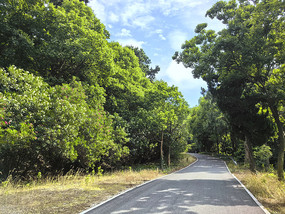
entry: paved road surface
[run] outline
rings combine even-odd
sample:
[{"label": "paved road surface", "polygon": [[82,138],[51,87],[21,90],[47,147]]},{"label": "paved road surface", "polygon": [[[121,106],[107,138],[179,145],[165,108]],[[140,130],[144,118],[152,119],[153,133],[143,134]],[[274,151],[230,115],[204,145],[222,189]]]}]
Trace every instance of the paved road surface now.
[{"label": "paved road surface", "polygon": [[249,195],[233,177],[228,171],[223,161],[219,159],[204,155],[194,154],[199,159],[196,163],[176,173],[164,177],[132,190],[88,212],[88,214],[92,213],[101,214],[114,214],[129,213],[136,214],[159,213],[163,214],[169,213],[208,214],[263,214],[265,213],[254,201]]}]

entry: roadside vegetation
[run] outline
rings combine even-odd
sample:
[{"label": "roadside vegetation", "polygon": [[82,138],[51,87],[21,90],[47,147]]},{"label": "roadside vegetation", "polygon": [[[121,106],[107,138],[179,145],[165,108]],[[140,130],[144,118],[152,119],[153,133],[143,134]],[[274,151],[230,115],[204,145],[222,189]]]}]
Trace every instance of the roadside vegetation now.
[{"label": "roadside vegetation", "polygon": [[284,56],[285,46],[284,30],[285,24],[284,1],[279,0],[265,1],[231,0],[233,1],[220,1],[216,3],[207,11],[206,16],[220,21],[224,24],[224,28],[218,32],[208,28],[207,23],[200,23],[195,30],[195,36],[184,42],[181,52],[176,52],[173,57],[178,62],[191,69],[194,77],[201,78],[207,82],[208,88],[204,90],[198,106],[192,108],[188,117],[188,125],[191,138],[189,147],[192,151],[213,153],[220,156],[232,156],[239,166],[229,165],[232,171],[248,188],[264,206],[273,213],[285,213],[284,207],[285,191],[284,181],[285,121],[285,73]]},{"label": "roadside vegetation", "polygon": [[151,61],[141,48],[130,46],[123,46],[116,42],[109,40],[110,34],[85,1],[73,0],[2,0],[0,6],[0,160],[0,182],[6,180],[9,175],[25,179],[36,178],[39,173],[43,176],[56,176],[60,173],[64,174],[72,170],[92,173],[115,170],[133,164],[145,164],[160,161],[162,168],[164,163],[170,164],[177,159],[180,153],[187,151],[188,132],[185,122],[189,112],[189,107],[178,88],[154,78],[160,70],[159,66],[151,67]]},{"label": "roadside vegetation", "polygon": [[[159,65],[152,69],[150,60],[142,48],[123,46],[117,42],[109,41],[110,33],[87,4],[88,0],[2,0],[0,4],[0,163],[1,209],[12,210],[25,209],[29,212],[40,212],[37,207],[46,208],[34,196],[46,201],[47,206],[60,212],[70,211],[68,207],[87,208],[95,197],[104,199],[126,188],[161,175],[180,158],[180,154],[186,151],[214,153],[233,156],[239,164],[245,164],[253,174],[258,170],[271,172],[267,175],[258,173],[252,177],[248,171],[241,169],[235,169],[238,176],[261,197],[267,195],[274,198],[265,201],[271,209],[276,205],[281,213],[284,209],[281,194],[284,188],[285,108],[285,9],[283,0],[243,0],[219,1],[207,11],[206,16],[217,19],[224,24],[224,29],[217,32],[208,28],[206,23],[198,24],[195,30],[196,35],[182,44],[182,51],[174,54],[173,59],[190,70],[195,78],[201,78],[207,83],[208,89],[202,89],[202,95],[198,106],[190,108],[178,88],[155,78],[160,69]],[[121,184],[110,189],[106,185],[108,178],[116,175],[119,169],[127,169],[121,175],[126,175]],[[132,165],[149,166],[150,163],[160,163],[151,172],[142,170],[128,169]],[[260,184],[268,184],[269,189],[257,191]],[[270,174],[274,168],[277,172],[278,182],[275,175]],[[270,192],[276,184],[276,195]],[[117,172],[109,175],[102,172]],[[79,201],[88,201],[88,205]],[[278,204],[270,205],[278,200]],[[58,199],[60,205],[55,205]]]},{"label": "roadside vegetation", "polygon": [[194,77],[201,78],[207,82],[208,89],[203,90],[203,95],[198,106],[192,108],[188,117],[192,151],[207,152],[232,155],[240,163],[245,163],[253,173],[260,168],[268,169],[271,164],[277,171],[278,179],[284,182],[285,118],[285,62],[284,58],[285,44],[284,29],[285,25],[284,0],[262,0],[258,1],[242,0],[232,1],[220,1],[214,4],[206,13],[209,18],[219,20],[225,27],[219,31],[208,29],[207,22],[197,25],[195,31],[196,35],[183,43],[181,52],[176,52],[173,57],[178,62],[191,69]]},{"label": "roadside vegetation", "polygon": [[126,167],[126,169],[113,172],[101,172],[94,174],[88,174],[80,172],[75,172],[71,171],[67,174],[54,177],[50,177],[42,178],[39,174],[38,178],[30,182],[25,182],[8,177],[9,178],[0,185],[0,213],[12,214],[13,213],[64,213],[79,213],[125,190],[150,180],[160,177],[177,170],[185,167],[194,162],[196,159],[188,154],[182,154],[180,160],[175,162],[169,167],[165,167],[165,170],[160,170],[160,164],[141,165]]},{"label": "roadside vegetation", "polygon": [[240,165],[236,165],[231,161],[227,161],[227,164],[230,170],[249,190],[258,200],[270,213],[275,214],[285,214],[285,184],[283,181],[279,181],[276,171],[273,170],[268,172],[264,171],[257,171],[256,174],[251,172],[247,167]]}]

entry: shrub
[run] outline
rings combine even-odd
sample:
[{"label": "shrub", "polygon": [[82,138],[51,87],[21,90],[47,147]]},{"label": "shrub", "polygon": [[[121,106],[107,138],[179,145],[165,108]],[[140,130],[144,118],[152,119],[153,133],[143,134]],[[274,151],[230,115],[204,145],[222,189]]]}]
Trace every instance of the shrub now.
[{"label": "shrub", "polygon": [[87,97],[81,83],[74,80],[69,84],[64,84],[51,87],[44,82],[43,79],[13,66],[6,70],[0,68],[0,76],[2,77],[0,81],[0,114],[1,118],[0,137],[0,169],[6,177],[12,169],[15,174],[19,174],[25,176],[37,176],[36,172],[40,172],[44,173],[62,170],[68,170],[74,166],[86,169],[93,168],[97,165],[101,164],[110,165],[118,160],[124,155],[128,153],[128,149],[123,145],[127,141],[124,130],[119,127],[114,128],[112,117],[105,112],[103,108],[99,105],[95,108],[91,108],[87,102]]},{"label": "shrub", "polygon": [[270,165],[269,160],[272,156],[271,148],[270,147],[266,145],[263,145],[259,147],[256,147],[254,152],[254,156],[256,160],[256,163],[257,167],[268,170],[268,169]]}]

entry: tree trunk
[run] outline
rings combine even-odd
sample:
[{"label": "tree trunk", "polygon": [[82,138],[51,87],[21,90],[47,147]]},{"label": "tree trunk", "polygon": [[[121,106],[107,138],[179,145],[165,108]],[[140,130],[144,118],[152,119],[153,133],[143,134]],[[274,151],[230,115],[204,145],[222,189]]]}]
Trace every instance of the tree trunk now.
[{"label": "tree trunk", "polygon": [[170,167],[170,162],[171,164],[170,160],[171,150],[171,145],[173,141],[172,135],[173,131],[172,127],[172,123],[170,121],[170,126],[169,124],[170,130],[169,129],[170,136],[168,150],[168,167]]},{"label": "tree trunk", "polygon": [[162,130],[161,142],[160,155],[160,161],[161,169],[163,169],[163,161],[164,163],[163,158],[163,136],[164,134]]},{"label": "tree trunk", "polygon": [[168,166],[169,168],[171,163],[170,158],[170,154],[171,152],[170,151],[171,149],[169,144],[168,153]]},{"label": "tree trunk", "polygon": [[230,135],[232,147],[232,157],[236,151],[236,143],[237,145],[236,140],[236,136],[235,135],[231,130]]},{"label": "tree trunk", "polygon": [[272,112],[274,118],[278,128],[278,139],[279,143],[278,154],[277,167],[277,171],[278,179],[282,181],[284,181],[284,169],[283,171],[284,163],[284,157],[285,141],[284,134],[283,125],[280,120],[278,111],[277,106],[273,105],[271,105],[270,108]]},{"label": "tree trunk", "polygon": [[216,147],[217,153],[218,155],[220,151],[219,150],[219,139],[217,131],[216,125],[214,125],[215,129],[215,133],[216,143]]},{"label": "tree trunk", "polygon": [[253,155],[252,145],[250,141],[246,135],[245,137],[244,145],[245,149],[245,163],[249,163],[250,168],[251,172],[256,173],[255,166],[255,161]]},{"label": "tree trunk", "polygon": [[219,148],[219,140],[216,136],[216,146],[217,154],[219,154],[220,153]]}]

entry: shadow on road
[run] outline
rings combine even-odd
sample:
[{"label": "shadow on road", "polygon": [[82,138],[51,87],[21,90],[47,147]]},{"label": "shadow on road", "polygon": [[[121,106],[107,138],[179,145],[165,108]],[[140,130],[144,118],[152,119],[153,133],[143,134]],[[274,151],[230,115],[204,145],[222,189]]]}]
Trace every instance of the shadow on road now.
[{"label": "shadow on road", "polygon": [[[233,185],[232,181],[202,180],[180,180],[178,184],[176,181],[160,179],[151,183],[153,192],[149,194],[145,194],[144,188],[138,188],[134,194],[121,196],[120,204],[111,204],[106,206],[115,206],[116,211],[112,212],[113,214],[126,213],[191,213],[189,214],[202,213],[192,211],[192,207],[203,209],[207,213],[220,213],[215,211],[215,209],[220,209],[220,207],[232,206],[236,207],[243,206],[256,206],[240,186],[234,187],[235,191],[240,189],[242,194],[237,197],[233,192]],[[131,200],[135,202],[134,203],[131,209],[126,209],[123,204]],[[226,198],[225,195],[229,195]]]},{"label": "shadow on road", "polygon": [[156,180],[131,190],[127,194],[123,194],[118,197],[91,211],[88,213],[98,213],[102,214],[106,213],[119,214],[124,213],[143,214],[147,213],[151,214],[158,213],[178,213],[201,214],[211,213],[212,214],[259,214],[264,213],[257,205],[248,194],[230,174],[227,169],[224,162],[219,159],[210,156],[196,155],[200,160],[194,164],[180,171]]}]

